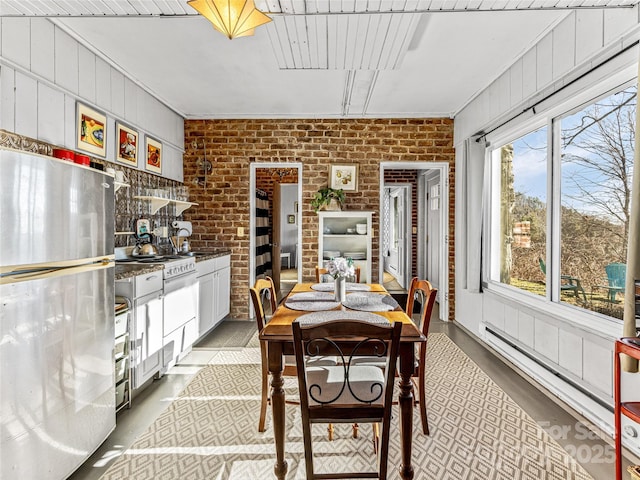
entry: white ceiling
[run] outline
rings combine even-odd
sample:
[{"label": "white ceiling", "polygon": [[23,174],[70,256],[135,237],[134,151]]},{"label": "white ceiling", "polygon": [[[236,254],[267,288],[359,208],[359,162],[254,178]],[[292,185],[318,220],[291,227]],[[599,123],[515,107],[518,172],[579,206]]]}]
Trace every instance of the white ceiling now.
[{"label": "white ceiling", "polygon": [[182,0],[2,0],[1,15],[56,16],[56,23],[91,48],[97,51],[172,108],[187,118],[364,117],[415,117],[452,116],[567,14],[566,8],[631,5],[639,1],[568,0],[256,0],[256,5],[275,21],[256,29],[255,36],[229,40],[217,31]]}]

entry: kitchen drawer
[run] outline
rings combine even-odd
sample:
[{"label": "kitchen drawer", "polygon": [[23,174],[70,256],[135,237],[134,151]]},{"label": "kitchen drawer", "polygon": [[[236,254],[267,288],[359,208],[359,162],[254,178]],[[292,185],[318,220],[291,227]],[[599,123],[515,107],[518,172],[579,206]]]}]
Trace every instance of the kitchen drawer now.
[{"label": "kitchen drawer", "polygon": [[125,312],[119,314],[115,316],[115,330],[114,337],[116,338],[128,332],[128,323],[129,313]]},{"label": "kitchen drawer", "polygon": [[115,343],[114,352],[115,359],[118,359],[128,354],[128,345],[129,335],[125,334],[115,339]]},{"label": "kitchen drawer", "polygon": [[215,258],[215,271],[220,270],[224,268],[230,267],[230,255],[226,255],[224,256]]},{"label": "kitchen drawer", "polygon": [[156,291],[162,290],[163,286],[163,274],[162,269],[148,274],[136,276],[135,279],[135,294],[136,298],[138,298]]},{"label": "kitchen drawer", "polygon": [[126,356],[116,361],[115,366],[115,382],[118,383],[127,378],[127,373],[129,366],[129,358]]},{"label": "kitchen drawer", "polygon": [[215,259],[210,259],[202,261],[196,263],[196,272],[197,278],[207,274],[212,273],[215,269]]}]

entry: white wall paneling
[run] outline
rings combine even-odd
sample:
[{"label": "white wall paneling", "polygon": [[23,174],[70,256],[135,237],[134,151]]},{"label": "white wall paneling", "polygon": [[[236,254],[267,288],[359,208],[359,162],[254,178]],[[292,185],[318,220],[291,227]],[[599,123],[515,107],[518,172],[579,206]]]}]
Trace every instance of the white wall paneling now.
[{"label": "white wall paneling", "polygon": [[581,63],[586,60],[599,50],[603,46],[604,36],[603,27],[604,29],[604,12],[597,10],[584,10],[576,13],[576,32],[575,53],[576,63]]},{"label": "white wall paneling", "polygon": [[583,354],[583,339],[581,336],[569,331],[561,330],[559,332],[559,342],[560,346],[559,353],[559,365],[570,372],[578,378],[582,378],[583,366],[582,358]]},{"label": "white wall paneling", "polygon": [[37,133],[38,139],[57,145],[65,144],[65,108],[64,103],[65,95],[60,91],[52,88],[42,83],[38,83],[37,108]]},{"label": "white wall paneling", "polygon": [[81,45],[78,52],[79,72],[79,96],[85,99],[92,104],[96,104],[96,56],[85,47]]},{"label": "white wall paneling", "polygon": [[20,72],[16,72],[15,77],[15,133],[33,138],[37,138],[37,119],[38,109],[37,104],[38,96],[37,81],[33,78],[25,75]]},{"label": "white wall paneling", "polygon": [[31,53],[30,62],[30,67],[32,72],[51,82],[55,81],[55,65],[54,58],[55,40],[54,25],[47,20],[42,18],[36,18],[31,21],[33,27],[30,31],[31,35],[31,42],[30,49]]},{"label": "white wall paneling", "polygon": [[78,43],[64,32],[55,27],[55,56],[54,60],[55,70],[55,84],[74,94],[78,95],[78,79],[79,75],[78,54]]},{"label": "white wall paneling", "polygon": [[15,131],[15,71],[7,66],[0,65],[0,128],[10,131]]},{"label": "white wall paneling", "polygon": [[534,325],[534,350],[556,364],[559,364],[559,328],[551,323],[546,321],[540,317],[536,317]]},{"label": "white wall paneling", "polygon": [[[0,128],[71,149],[76,149],[76,100],[107,114],[107,160],[115,161],[115,121],[120,121],[139,131],[141,158],[144,147],[144,136],[148,134],[161,142],[164,148],[163,176],[179,181],[183,179],[182,155],[184,148],[184,119],[145,90],[116,66],[110,64],[103,58],[80,43],[51,20],[44,18],[13,18],[2,17],[0,21],[0,97]],[[145,169],[141,161],[139,168]]]}]

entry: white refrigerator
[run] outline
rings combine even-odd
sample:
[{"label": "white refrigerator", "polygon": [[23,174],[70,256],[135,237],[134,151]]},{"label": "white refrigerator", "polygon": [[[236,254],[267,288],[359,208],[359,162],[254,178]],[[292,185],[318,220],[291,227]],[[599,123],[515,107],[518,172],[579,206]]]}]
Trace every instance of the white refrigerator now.
[{"label": "white refrigerator", "polygon": [[114,343],[114,199],[113,178],[103,172],[49,157],[0,148],[0,479],[64,479],[82,464],[108,436],[115,426]]}]

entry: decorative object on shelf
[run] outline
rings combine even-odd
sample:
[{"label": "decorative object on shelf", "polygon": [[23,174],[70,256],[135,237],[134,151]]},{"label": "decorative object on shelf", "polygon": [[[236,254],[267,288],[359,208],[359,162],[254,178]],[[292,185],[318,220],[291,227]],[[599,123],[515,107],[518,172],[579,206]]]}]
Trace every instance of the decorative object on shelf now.
[{"label": "decorative object on shelf", "polygon": [[358,192],[358,167],[357,163],[352,165],[330,165],[329,186],[335,189],[341,189],[350,192]]},{"label": "decorative object on shelf", "polygon": [[355,269],[353,264],[353,260],[342,257],[332,259],[328,262],[327,267],[329,274],[333,276],[335,281],[334,292],[336,301],[341,302],[346,298],[346,277],[353,277],[355,274]]},{"label": "decorative object on shelf", "polygon": [[335,189],[330,187],[326,187],[319,190],[315,193],[311,202],[311,205],[316,213],[320,210],[339,211],[342,209],[346,196],[342,189]]},{"label": "decorative object on shelf", "polygon": [[106,116],[103,114],[77,101],[76,108],[77,113],[76,118],[76,132],[77,148],[81,150],[106,158]]},{"label": "decorative object on shelf", "polygon": [[160,174],[162,170],[162,146],[160,142],[152,138],[147,136],[146,139],[146,158],[145,167],[148,171]]},{"label": "decorative object on shelf", "polygon": [[116,122],[116,133],[117,149],[116,160],[130,166],[137,167],[138,153],[138,132],[118,122]]},{"label": "decorative object on shelf", "polygon": [[254,0],[191,0],[186,2],[212,23],[213,27],[230,39],[245,36],[252,36],[256,27],[271,22],[271,18],[255,8]]}]

